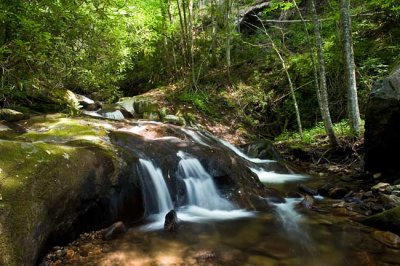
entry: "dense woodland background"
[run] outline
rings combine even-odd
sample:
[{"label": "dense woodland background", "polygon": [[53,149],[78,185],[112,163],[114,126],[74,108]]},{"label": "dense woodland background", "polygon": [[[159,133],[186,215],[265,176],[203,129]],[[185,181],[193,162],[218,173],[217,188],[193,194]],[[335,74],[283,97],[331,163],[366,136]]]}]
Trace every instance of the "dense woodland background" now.
[{"label": "dense woodland background", "polygon": [[[342,18],[340,11],[340,1],[331,0],[311,1],[283,1],[271,0],[260,11],[257,16],[245,17],[246,12],[266,2],[243,0],[104,0],[82,1],[58,0],[2,0],[0,4],[0,107],[27,108],[31,111],[50,111],[43,107],[50,95],[54,95],[65,89],[88,96],[99,101],[113,102],[122,96],[133,96],[155,88],[173,88],[179,91],[172,96],[174,101],[189,103],[212,119],[221,119],[221,105],[228,112],[237,115],[246,126],[256,128],[261,136],[271,138],[287,131],[297,131],[299,127],[293,100],[297,100],[302,128],[316,127],[321,120],[315,79],[321,79],[320,62],[317,53],[315,29],[319,22],[326,73],[326,80],[331,119],[335,124],[347,118],[347,87]],[[400,3],[396,0],[352,0],[350,7],[351,27],[359,105],[362,119],[370,91],[377,80],[389,74],[400,61]],[[313,16],[312,3],[316,3],[317,17]]]}]

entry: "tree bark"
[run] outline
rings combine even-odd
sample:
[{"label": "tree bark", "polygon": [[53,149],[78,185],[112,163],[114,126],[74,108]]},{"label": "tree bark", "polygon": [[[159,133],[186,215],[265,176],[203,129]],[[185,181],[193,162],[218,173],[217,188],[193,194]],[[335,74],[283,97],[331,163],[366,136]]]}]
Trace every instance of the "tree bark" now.
[{"label": "tree bark", "polygon": [[348,115],[351,129],[353,134],[358,137],[360,134],[360,115],[358,103],[357,88],[355,70],[354,53],[353,48],[351,28],[351,20],[349,12],[350,6],[349,0],[340,0],[341,8],[341,18],[343,41],[346,76],[347,81],[348,103]]},{"label": "tree bark", "polygon": [[322,38],[320,33],[320,29],[321,25],[318,17],[315,4],[315,0],[310,0],[310,9],[312,13],[313,18],[314,30],[316,41],[317,54],[319,73],[319,86],[320,107],[322,119],[330,141],[331,145],[335,147],[339,145],[338,140],[334,131],[329,109],[329,104],[327,88],[326,77],[325,62],[323,53],[322,42]]}]

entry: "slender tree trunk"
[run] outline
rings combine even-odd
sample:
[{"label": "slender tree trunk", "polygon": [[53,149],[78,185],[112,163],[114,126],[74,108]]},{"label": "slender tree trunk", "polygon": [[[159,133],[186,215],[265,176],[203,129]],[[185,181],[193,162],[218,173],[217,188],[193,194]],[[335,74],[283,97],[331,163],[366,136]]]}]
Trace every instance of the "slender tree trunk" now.
[{"label": "slender tree trunk", "polygon": [[314,31],[316,39],[317,56],[318,60],[319,74],[319,79],[320,103],[321,115],[323,120],[324,126],[327,132],[331,145],[335,147],[339,145],[338,140],[334,131],[329,109],[329,104],[327,88],[325,64],[322,45],[322,40],[320,32],[320,27],[321,27],[319,19],[317,13],[315,4],[315,0],[310,0],[311,11],[313,17]]},{"label": "slender tree trunk", "polygon": [[301,139],[303,139],[303,132],[301,118],[299,109],[296,97],[292,80],[287,67],[286,63],[279,50],[275,43],[269,34],[267,30],[261,20],[259,19],[262,25],[264,32],[268,38],[271,44],[273,49],[277,55],[285,72],[288,81],[291,94],[293,101],[294,106],[296,115],[296,119],[298,126],[298,128]]},{"label": "slender tree trunk", "polygon": [[181,52],[183,64],[182,62],[182,65],[184,69],[187,65],[187,54],[186,50],[187,46],[185,26],[183,17],[182,10],[185,7],[181,7],[180,2],[179,0],[176,0],[178,12],[179,20],[180,24],[181,36]]},{"label": "slender tree trunk", "polygon": [[211,2],[211,6],[212,26],[212,34],[211,53],[211,65],[214,66],[216,65],[217,59],[216,55],[217,45],[217,24],[218,4],[217,6],[216,0],[212,0]]},{"label": "slender tree trunk", "polygon": [[[296,2],[296,0],[293,0],[293,3],[297,11],[304,26],[304,27],[306,34],[310,56],[311,61],[313,69],[314,79],[314,85],[316,89],[317,98],[320,111],[321,115],[321,117],[324,117],[323,112],[323,108],[321,97],[321,93],[319,83],[319,75],[317,66],[316,61],[314,56],[314,52],[310,36],[310,34],[307,27],[307,23],[306,23]],[[331,127],[328,126],[332,124],[328,122],[331,121],[329,110],[325,117],[329,117],[327,122],[323,121],[325,130],[328,136],[335,136],[334,131],[333,134],[328,132],[333,129],[332,125]]]},{"label": "slender tree trunk", "polygon": [[[174,71],[176,74],[177,70],[177,62],[175,48],[175,35],[173,31],[171,35],[172,41],[172,46],[171,44],[173,60]],[[171,24],[173,23],[171,11],[171,4],[170,0],[168,0],[167,3],[167,12],[169,20],[170,25]]]},{"label": "slender tree trunk", "polygon": [[358,103],[357,88],[356,82],[355,67],[353,45],[352,41],[351,24],[351,18],[349,13],[350,5],[349,0],[340,0],[341,8],[341,20],[343,37],[343,41],[345,62],[345,66],[347,82],[348,100],[348,114],[350,123],[350,127],[354,135],[358,137],[360,134],[360,115]]},{"label": "slender tree trunk", "polygon": [[231,56],[231,31],[230,22],[231,4],[231,0],[225,0],[225,13],[226,41],[226,61],[228,73],[228,76],[230,76]]},{"label": "slender tree trunk", "polygon": [[191,79],[192,85],[195,89],[197,87],[196,82],[195,62],[194,57],[194,31],[193,22],[194,18],[193,7],[193,0],[189,0],[188,11],[188,22],[189,32],[190,50],[191,68]]}]

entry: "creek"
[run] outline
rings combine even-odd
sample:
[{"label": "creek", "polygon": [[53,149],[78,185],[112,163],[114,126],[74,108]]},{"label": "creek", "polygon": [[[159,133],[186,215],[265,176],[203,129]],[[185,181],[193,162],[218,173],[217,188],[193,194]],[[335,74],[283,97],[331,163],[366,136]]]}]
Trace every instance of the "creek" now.
[{"label": "creek", "polygon": [[[176,128],[179,134],[160,137],[152,135],[151,127],[160,126],[156,124],[143,124],[132,127],[120,129],[120,134],[136,134],[143,131],[147,132],[146,145],[141,146],[127,141],[118,144],[130,146],[129,151],[140,158],[135,166],[140,177],[144,206],[144,219],[132,225],[124,236],[107,242],[94,234],[84,234],[68,246],[63,248],[66,252],[62,261],[63,265],[270,265],[374,265],[376,261],[380,265],[394,265],[400,262],[400,250],[386,245],[374,237],[374,229],[360,224],[350,219],[352,215],[339,208],[332,208],[340,201],[315,197],[315,208],[305,208],[302,204],[302,198],[292,198],[286,197],[282,200],[267,196],[258,200],[265,202],[265,206],[254,209],[244,207],[236,200],[243,191],[235,191],[239,196],[233,196],[229,186],[229,182],[218,180],[215,170],[205,165],[204,161],[179,141],[176,135],[183,135],[198,147],[209,149],[217,145],[234,160],[239,161],[242,168],[247,168],[246,173],[255,174],[266,187],[277,190],[283,195],[296,190],[299,183],[314,186],[323,184],[327,178],[315,177],[295,173],[280,162],[269,159],[251,158],[236,147],[205,132],[189,129]],[[165,216],[172,208],[176,211],[181,224],[177,233],[166,233],[162,230]],[[157,158],[163,154],[165,146],[170,149],[167,166]],[[117,139],[121,140],[125,135],[117,135]]]}]

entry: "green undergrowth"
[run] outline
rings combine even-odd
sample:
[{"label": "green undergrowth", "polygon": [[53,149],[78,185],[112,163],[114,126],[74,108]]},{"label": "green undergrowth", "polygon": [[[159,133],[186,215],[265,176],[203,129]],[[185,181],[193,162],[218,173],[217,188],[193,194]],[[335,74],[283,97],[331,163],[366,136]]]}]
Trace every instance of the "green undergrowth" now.
[{"label": "green undergrowth", "polygon": [[[319,122],[315,127],[304,130],[303,135],[303,139],[298,132],[285,132],[281,134],[277,137],[275,139],[276,142],[299,143],[310,144],[320,143],[322,141],[328,142],[328,138],[325,131],[323,123]],[[339,122],[334,124],[334,130],[338,138],[340,138],[352,136],[352,133],[349,124],[347,120],[343,120]],[[361,134],[364,134],[364,122],[362,119],[361,124]]]}]

